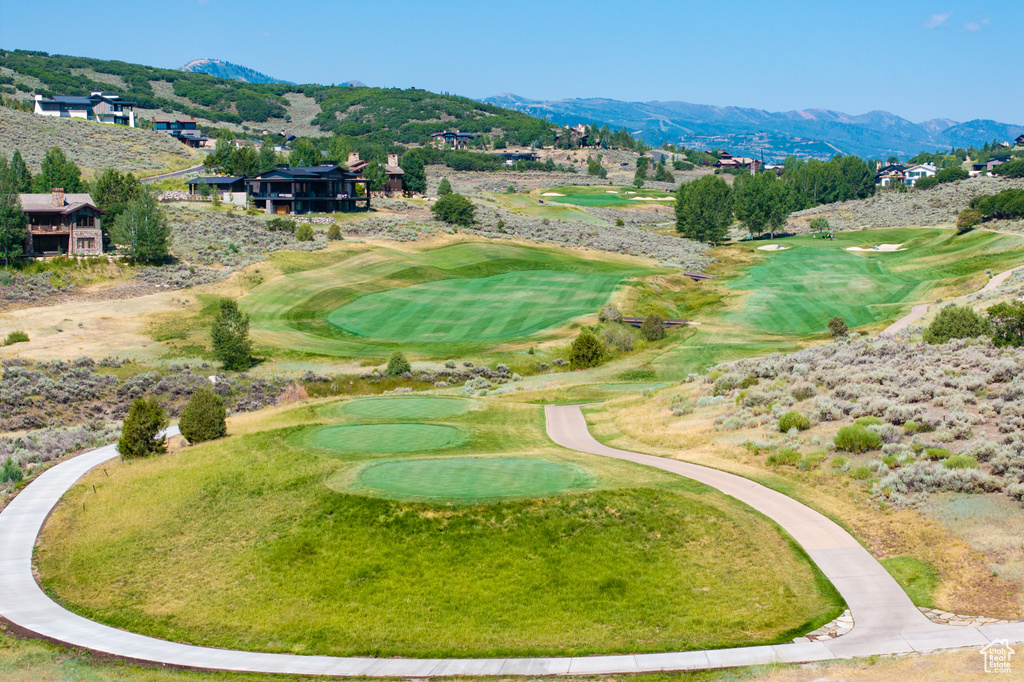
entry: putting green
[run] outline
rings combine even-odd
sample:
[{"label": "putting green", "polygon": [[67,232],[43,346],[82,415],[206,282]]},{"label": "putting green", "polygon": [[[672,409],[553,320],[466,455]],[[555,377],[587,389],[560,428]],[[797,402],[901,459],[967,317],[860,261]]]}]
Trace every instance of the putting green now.
[{"label": "putting green", "polygon": [[345,453],[400,453],[431,450],[454,446],[464,441],[464,433],[455,427],[429,424],[355,424],[311,428],[288,437],[289,444],[298,447],[325,449]]},{"label": "putting green", "polygon": [[594,187],[563,187],[551,188],[544,191],[563,194],[565,196],[542,196],[543,201],[589,207],[631,206],[642,205],[662,205],[675,206],[675,194],[659,191],[630,189],[619,187],[592,186]]},{"label": "putting green", "polygon": [[376,496],[405,500],[447,500],[469,502],[550,495],[568,489],[581,489],[590,487],[590,477],[578,468],[540,458],[524,457],[448,457],[444,458],[394,460],[370,464],[360,472],[355,481],[355,487]]},{"label": "putting green", "polygon": [[472,402],[464,399],[423,396],[414,397],[361,399],[330,405],[321,410],[321,414],[326,417],[349,416],[364,418],[426,420],[461,414],[471,408]]},{"label": "putting green", "polygon": [[559,325],[574,317],[592,312],[606,302],[621,280],[620,276],[549,270],[527,270],[476,278],[446,279],[363,295],[327,314],[327,321],[346,332],[365,338],[406,342],[463,342],[467,340],[498,341],[524,337]]}]

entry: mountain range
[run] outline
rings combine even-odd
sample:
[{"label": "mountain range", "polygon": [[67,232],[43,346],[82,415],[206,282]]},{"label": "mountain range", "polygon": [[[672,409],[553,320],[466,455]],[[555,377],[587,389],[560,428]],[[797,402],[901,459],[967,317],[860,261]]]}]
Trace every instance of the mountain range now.
[{"label": "mountain range", "polygon": [[219,60],[211,59],[193,59],[181,67],[179,71],[198,73],[204,73],[212,76],[244,82],[261,84],[282,83],[292,84],[290,82],[274,78],[250,68]]},{"label": "mountain range", "polygon": [[509,93],[503,93],[481,101],[548,119],[559,125],[591,123],[626,129],[652,146],[673,143],[700,149],[727,149],[732,152],[778,160],[791,154],[802,157],[828,158],[838,153],[874,158],[896,156],[904,160],[920,152],[959,147],[979,146],[992,140],[1011,141],[1024,132],[1024,126],[979,119],[963,122],[940,118],[915,123],[886,111],[872,111],[858,116],[825,109],[775,112],[752,108],[712,106],[675,101],[628,102],[604,98],[568,99],[552,101],[533,100]]}]

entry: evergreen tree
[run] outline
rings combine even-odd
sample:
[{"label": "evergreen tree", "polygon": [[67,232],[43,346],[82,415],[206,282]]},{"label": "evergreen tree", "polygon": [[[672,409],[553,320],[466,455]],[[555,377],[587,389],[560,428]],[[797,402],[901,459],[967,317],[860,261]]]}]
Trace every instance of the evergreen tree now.
[{"label": "evergreen tree", "polygon": [[571,345],[569,355],[570,369],[583,369],[597,366],[602,360],[604,352],[600,342],[589,329],[583,328]]},{"label": "evergreen tree", "polygon": [[640,327],[640,333],[643,338],[648,341],[656,341],[664,338],[665,332],[664,320],[659,315],[651,314],[646,317]]},{"label": "evergreen tree", "polygon": [[844,318],[840,316],[835,316],[829,320],[828,327],[831,335],[834,340],[838,340],[849,336],[849,330]]},{"label": "evergreen tree", "polygon": [[386,186],[387,177],[384,168],[378,161],[374,160],[369,162],[364,171],[364,177],[369,180],[368,186],[371,191],[380,191]]},{"label": "evergreen tree", "polygon": [[297,141],[294,149],[289,155],[289,162],[292,167],[304,167],[317,166],[323,163],[324,157],[310,140],[304,138]]},{"label": "evergreen tree", "polygon": [[0,256],[5,266],[10,266],[11,262],[21,256],[28,233],[28,218],[21,208],[18,193],[18,175],[9,165],[5,158],[0,157]]},{"label": "evergreen tree", "polygon": [[275,168],[278,162],[277,154],[275,153],[273,145],[265,143],[261,148],[258,157],[258,174],[266,172]]},{"label": "evergreen tree", "polygon": [[168,242],[170,231],[166,218],[154,195],[148,191],[140,190],[138,196],[127,203],[123,211],[114,223],[110,232],[111,240],[116,244],[126,247],[129,256],[137,262],[151,263],[163,260],[168,255]]},{"label": "evergreen tree", "polygon": [[404,172],[403,179],[403,187],[407,192],[422,194],[426,192],[427,184],[424,165],[422,158],[417,154],[407,152],[402,157],[400,161],[400,166]]},{"label": "evergreen tree", "polygon": [[26,164],[21,155],[19,150],[14,150],[9,166],[13,179],[15,190],[18,193],[32,193],[32,176]]},{"label": "evergreen tree", "polygon": [[179,422],[179,428],[183,436],[192,444],[198,443],[226,436],[226,411],[223,399],[209,388],[203,388],[192,394],[188,402],[182,411]]},{"label": "evergreen tree", "polygon": [[411,371],[411,366],[404,354],[399,351],[395,351],[389,358],[386,369],[387,376],[399,376]]},{"label": "evergreen tree", "polygon": [[452,224],[466,226],[474,225],[475,219],[475,207],[469,199],[462,195],[452,193],[448,193],[443,195],[432,204],[431,211],[436,219]]},{"label": "evergreen tree", "polygon": [[227,165],[223,170],[230,175],[238,176],[253,177],[257,175],[260,167],[260,160],[256,151],[251,146],[242,146],[231,151],[230,158]]},{"label": "evergreen tree", "polygon": [[439,197],[452,193],[452,188],[450,183],[447,178],[443,178],[440,182],[438,188],[437,193]]},{"label": "evergreen tree", "polygon": [[252,349],[249,334],[250,319],[248,315],[241,312],[234,300],[225,298],[219,302],[211,334],[214,356],[223,363],[224,370],[242,371],[251,367],[251,355]]},{"label": "evergreen tree", "polygon": [[923,333],[923,339],[930,344],[943,344],[952,339],[965,338],[972,338],[989,334],[991,327],[990,322],[976,313],[972,308],[965,306],[949,305],[941,310]]},{"label": "evergreen tree", "polygon": [[167,413],[155,398],[137,398],[132,403],[123,424],[121,436],[117,444],[117,449],[123,459],[134,459],[166,451],[165,437],[156,438],[160,431],[168,427]]},{"label": "evergreen tree", "polygon": [[33,180],[33,187],[36,193],[50,193],[53,188],[62,188],[65,193],[80,193],[85,191],[85,187],[81,179],[81,172],[77,165],[63,153],[59,147],[54,146],[46,154],[41,164],[41,171]]}]

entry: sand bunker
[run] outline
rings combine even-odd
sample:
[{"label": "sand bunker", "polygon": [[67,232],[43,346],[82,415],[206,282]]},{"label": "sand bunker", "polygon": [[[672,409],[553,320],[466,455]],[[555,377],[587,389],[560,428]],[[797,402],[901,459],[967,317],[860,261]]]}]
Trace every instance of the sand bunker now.
[{"label": "sand bunker", "polygon": [[561,197],[566,195],[560,193],[554,192],[546,192],[541,195],[547,197]]},{"label": "sand bunker", "polygon": [[675,197],[633,197],[629,200],[638,201],[673,201]]},{"label": "sand bunker", "polygon": [[869,251],[888,252],[903,251],[907,249],[901,248],[903,244],[880,244],[875,246],[867,248],[857,247],[849,247],[844,250],[848,251],[871,252]]},{"label": "sand bunker", "polygon": [[611,194],[618,194],[618,192],[614,190],[607,190],[604,192]]},{"label": "sand bunker", "polygon": [[783,250],[787,250],[792,247],[786,247],[776,244],[772,245],[765,245],[758,247],[758,250],[772,251]]}]

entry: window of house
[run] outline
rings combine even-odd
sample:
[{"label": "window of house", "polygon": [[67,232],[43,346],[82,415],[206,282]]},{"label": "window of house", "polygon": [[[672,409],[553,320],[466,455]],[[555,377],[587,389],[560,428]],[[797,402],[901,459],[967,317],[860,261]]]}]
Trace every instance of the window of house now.
[{"label": "window of house", "polygon": [[95,248],[95,238],[89,237],[80,237],[76,239],[76,251],[83,252],[81,251],[91,250]]}]

